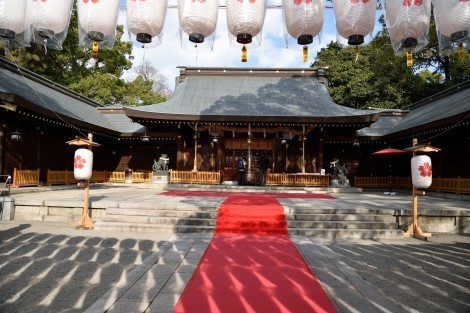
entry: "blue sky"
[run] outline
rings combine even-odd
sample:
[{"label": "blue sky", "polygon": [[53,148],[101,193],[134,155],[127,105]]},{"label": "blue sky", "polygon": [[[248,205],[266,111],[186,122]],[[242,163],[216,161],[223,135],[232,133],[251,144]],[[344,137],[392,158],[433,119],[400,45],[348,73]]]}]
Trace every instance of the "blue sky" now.
[{"label": "blue sky", "polygon": [[[176,8],[169,8],[167,14],[163,31],[162,43],[157,47],[145,49],[135,46],[133,50],[134,59],[133,64],[137,65],[145,60],[150,61],[161,73],[167,77],[170,89],[174,89],[174,81],[180,71],[176,66],[211,67],[249,67],[272,68],[308,68],[319,50],[330,42],[336,40],[336,33],[333,9],[325,9],[325,15],[320,44],[315,46],[309,45],[309,62],[303,63],[301,51],[296,47],[297,51],[291,48],[287,49],[284,36],[284,29],[281,9],[275,8],[267,10],[262,33],[262,41],[260,46],[252,49],[248,45],[248,62],[244,63],[240,61],[240,45],[234,46],[230,44],[226,25],[225,8],[219,10],[213,53],[197,53],[182,48],[180,38],[178,26],[178,16]],[[122,6],[118,22],[120,24],[126,25],[125,0],[121,0]],[[125,74],[125,79],[132,79],[135,74],[131,69]],[[268,5],[280,5],[282,0],[268,0]],[[177,0],[168,0],[168,6],[176,5]],[[382,11],[376,11],[376,20],[380,15]],[[377,31],[380,27],[377,22],[374,31]],[[123,39],[128,40],[128,35]],[[225,1],[221,0],[222,5]]]}]

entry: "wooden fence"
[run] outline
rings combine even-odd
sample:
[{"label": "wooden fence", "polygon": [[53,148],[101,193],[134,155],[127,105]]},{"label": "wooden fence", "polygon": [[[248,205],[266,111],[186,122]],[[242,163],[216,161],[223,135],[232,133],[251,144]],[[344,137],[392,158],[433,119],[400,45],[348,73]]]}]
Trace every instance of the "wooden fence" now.
[{"label": "wooden fence", "polygon": [[153,175],[152,171],[148,171],[150,172],[132,172],[132,182],[135,183],[148,183],[152,181],[152,175]]},{"label": "wooden fence", "polygon": [[13,182],[11,187],[15,188],[22,186],[40,186],[39,178],[40,174],[40,170],[39,169],[35,170],[19,170],[15,168],[14,167]]},{"label": "wooden fence", "polygon": [[266,185],[273,186],[292,186],[315,187],[329,187],[329,182],[330,176],[324,175],[295,174],[277,173],[269,173],[267,176],[267,180]]},{"label": "wooden fence", "polygon": [[[355,187],[362,188],[384,188],[407,189],[412,189],[412,182],[411,177],[355,177]],[[432,185],[428,188],[426,190],[438,192],[447,192],[459,194],[470,194],[470,178],[442,178],[438,177],[432,179]]]},{"label": "wooden fence", "polygon": [[[19,170],[15,168],[14,170],[12,187],[31,186],[40,186],[40,170]],[[75,179],[73,171],[64,170],[62,171],[47,169],[46,186],[66,184],[64,185],[78,183],[79,181]],[[125,181],[126,175],[125,171],[93,171],[90,180],[93,183],[103,183],[107,182],[124,183]],[[137,183],[147,183],[152,181],[152,172],[132,172],[132,182]]]},{"label": "wooden fence", "polygon": [[169,170],[169,183],[176,183],[199,184],[206,184],[217,185],[221,183],[221,171],[216,172],[196,171],[198,172],[190,171],[179,171]]}]

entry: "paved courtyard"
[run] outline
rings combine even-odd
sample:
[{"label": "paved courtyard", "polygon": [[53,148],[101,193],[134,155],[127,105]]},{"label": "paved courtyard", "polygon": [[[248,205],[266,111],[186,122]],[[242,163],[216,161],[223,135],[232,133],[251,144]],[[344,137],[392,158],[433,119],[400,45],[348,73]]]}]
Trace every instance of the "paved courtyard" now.
[{"label": "paved courtyard", "polygon": [[[22,221],[0,222],[0,312],[139,312],[170,312],[196,267],[211,238],[210,234],[132,233],[91,230],[75,230],[62,223]],[[435,234],[426,242],[410,238],[394,240],[322,240],[311,237],[291,237],[294,242],[340,312],[470,312],[470,235]],[[338,206],[348,202],[360,206],[383,207],[386,203],[388,208],[399,207],[407,203],[407,196],[395,197],[364,193],[358,195],[346,194],[338,196]],[[103,201],[111,201],[138,196],[143,201],[155,201],[157,190],[134,190],[130,193],[118,188],[92,190],[91,195]],[[66,190],[52,192],[16,195],[23,197],[46,196],[50,199],[63,197],[80,199],[83,190]],[[430,199],[420,202],[449,208],[465,206],[469,203],[443,199]],[[173,198],[167,201],[184,201],[189,200]],[[291,200],[284,205],[293,205]]]}]

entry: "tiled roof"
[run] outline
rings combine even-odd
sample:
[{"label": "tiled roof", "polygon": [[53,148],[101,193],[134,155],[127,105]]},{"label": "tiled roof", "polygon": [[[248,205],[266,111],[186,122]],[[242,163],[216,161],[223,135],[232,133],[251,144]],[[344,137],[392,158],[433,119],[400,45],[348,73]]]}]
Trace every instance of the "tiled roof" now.
[{"label": "tiled roof", "polygon": [[302,122],[366,123],[376,121],[379,113],[372,111],[354,109],[336,104],[331,98],[325,85],[319,82],[315,70],[298,70],[298,74],[291,70],[286,75],[285,70],[267,70],[259,71],[246,69],[233,72],[206,68],[202,72],[192,69],[177,86],[173,96],[166,102],[148,106],[125,109],[127,115],[133,117],[180,120],[233,121],[255,121]]},{"label": "tiled roof", "polygon": [[385,134],[393,136],[404,132],[408,132],[425,128],[429,128],[459,121],[470,116],[470,81],[440,93],[432,96],[412,105],[411,110],[401,121]]},{"label": "tiled roof", "polygon": [[385,135],[405,118],[407,112],[397,113],[389,112],[385,111],[380,113],[380,117],[379,120],[368,127],[358,130],[356,133],[357,136],[366,137],[380,137]]},{"label": "tiled roof", "polygon": [[86,126],[113,134],[118,134],[113,125],[97,111],[98,104],[87,98],[67,89],[24,69],[20,72],[17,67],[0,58],[0,99],[6,100],[14,103],[20,106],[55,118],[59,115],[63,118],[69,118],[68,122],[74,122],[78,123],[82,126]]}]

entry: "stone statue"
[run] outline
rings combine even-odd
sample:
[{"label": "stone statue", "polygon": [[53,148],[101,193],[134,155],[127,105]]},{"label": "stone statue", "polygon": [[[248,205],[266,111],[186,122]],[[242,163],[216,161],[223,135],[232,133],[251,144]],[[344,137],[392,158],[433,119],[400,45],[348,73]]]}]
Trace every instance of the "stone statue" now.
[{"label": "stone statue", "polygon": [[169,159],[167,156],[167,154],[161,154],[163,155],[159,158],[158,163],[154,158],[154,163],[152,167],[152,170],[155,172],[166,172],[168,171],[168,167]]},{"label": "stone statue", "polygon": [[330,161],[330,166],[333,170],[332,179],[331,178],[332,187],[348,187],[350,186],[349,181],[347,177],[348,172],[346,168],[345,164],[340,164],[338,158],[333,158],[331,162]]}]

